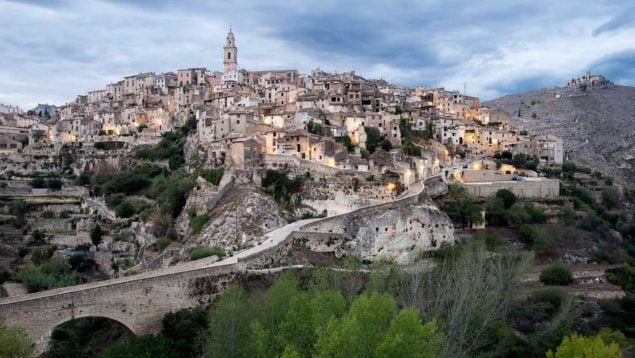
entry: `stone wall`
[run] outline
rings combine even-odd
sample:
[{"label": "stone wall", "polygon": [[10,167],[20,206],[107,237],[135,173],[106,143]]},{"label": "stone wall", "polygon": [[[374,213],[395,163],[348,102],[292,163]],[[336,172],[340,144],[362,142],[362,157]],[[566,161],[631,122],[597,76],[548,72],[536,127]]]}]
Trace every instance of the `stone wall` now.
[{"label": "stone wall", "polygon": [[301,195],[303,204],[312,207],[318,213],[322,213],[325,209],[329,216],[344,213],[365,206],[386,202],[394,199],[394,192],[387,189],[384,183],[377,181],[372,181],[360,180],[356,177],[341,176],[337,176],[328,179],[312,180],[305,181]]},{"label": "stone wall", "polygon": [[541,178],[539,179],[527,179],[520,181],[492,182],[484,183],[476,183],[462,184],[472,196],[491,197],[495,196],[498,190],[505,189],[512,191],[517,196],[523,198],[542,198],[559,196],[559,179],[551,179]]}]

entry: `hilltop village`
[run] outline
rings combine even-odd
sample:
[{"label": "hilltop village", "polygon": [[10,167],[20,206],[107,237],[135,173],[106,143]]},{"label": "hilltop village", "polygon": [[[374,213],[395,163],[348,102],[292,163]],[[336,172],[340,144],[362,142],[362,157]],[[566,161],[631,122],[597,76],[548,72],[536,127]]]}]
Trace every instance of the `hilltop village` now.
[{"label": "hilltop village", "polygon": [[[127,148],[158,143],[164,134],[184,126],[190,118],[196,120],[196,135],[191,144],[200,151],[200,158],[207,165],[239,169],[289,162],[379,174],[388,170],[398,175],[403,185],[440,173],[443,166],[460,159],[483,159],[502,152],[538,157],[541,165],[560,165],[564,161],[562,140],[550,135],[533,135],[512,127],[510,114],[501,109],[482,107],[478,98],[440,88],[409,88],[390,84],[385,81],[364,79],[353,72],[333,74],[314,69],[310,75],[302,75],[296,70],[251,71],[239,68],[237,43],[233,33],[229,31],[223,51],[224,72],[210,71],[204,68],[190,68],[162,74],[145,73],[129,76],[102,89],[89,92],[60,107],[41,105],[25,113],[16,108],[4,107],[0,118],[2,122],[0,150],[5,156],[2,171],[24,172],[47,170],[47,160],[29,160],[25,165],[25,158],[43,158],[58,152],[66,144],[80,144],[83,152],[97,153],[105,142],[119,142]],[[76,176],[84,168],[74,168]]]},{"label": "hilltop village", "polygon": [[[234,284],[249,290],[249,302],[269,302],[271,292],[291,307],[311,297],[280,293],[279,283],[296,274],[287,288],[306,285],[317,298],[334,287],[343,307],[360,300],[375,300],[392,290],[401,308],[415,306],[433,326],[437,321],[447,343],[442,356],[473,356],[496,350],[503,356],[537,356],[556,346],[570,331],[597,333],[600,327],[623,330],[632,340],[632,280],[635,192],[602,173],[570,162],[567,155],[589,140],[565,147],[563,139],[548,131],[532,132],[514,125],[543,119],[531,111],[543,101],[555,106],[565,98],[584,101],[589,93],[613,86],[605,77],[589,73],[567,81],[551,95],[509,106],[515,113],[481,103],[480,98],[442,88],[408,87],[359,76],[354,72],[330,73],[317,69],[306,75],[296,70],[251,70],[240,68],[236,37],[230,29],[222,49],[223,72],[193,67],[166,73],[139,73],[83,95],[61,106],[42,104],[28,110],[0,104],[0,319],[0,325],[21,327],[33,350],[61,357],[93,345],[98,353],[111,343],[130,353],[128,333],[136,334],[153,350],[155,338],[187,342],[178,356],[201,355],[200,332],[179,331],[200,316],[212,332],[202,344],[216,352],[231,344],[220,338],[226,326],[215,321],[221,314],[202,311],[214,304],[215,313],[248,299]],[[296,326],[289,323],[290,337],[279,336],[280,326],[266,327],[241,316],[246,332],[243,356],[252,356],[268,343],[296,337]],[[231,323],[236,315],[276,310],[258,308],[231,309]],[[303,327],[313,337],[301,343],[310,357],[317,329]],[[103,342],[89,342],[70,332],[106,337]],[[451,329],[455,317],[458,327],[478,327],[459,334]],[[120,322],[131,332],[117,332],[109,319]],[[299,356],[282,354],[283,345],[262,356]],[[275,322],[305,316],[296,312]],[[423,323],[416,312],[413,323]]]},{"label": "hilltop village", "polygon": [[[563,140],[550,134],[528,133],[512,126],[511,114],[502,109],[482,106],[479,98],[441,88],[409,88],[358,76],[353,72],[334,74],[316,70],[305,76],[294,70],[249,71],[238,67],[238,49],[234,33],[228,32],[223,49],[223,73],[194,67],[162,74],[146,73],[129,76],[103,89],[92,91],[60,107],[44,104],[25,112],[12,106],[0,106],[0,170],[6,181],[0,189],[7,200],[25,200],[36,213],[26,214],[24,236],[42,235],[59,250],[88,245],[101,271],[113,275],[125,268],[149,269],[168,265],[200,245],[235,252],[263,243],[265,233],[295,220],[316,217],[330,217],[400,198],[422,187],[433,196],[447,192],[447,183],[460,183],[471,195],[487,198],[506,188],[522,199],[558,197],[560,180],[539,175],[539,168],[559,168],[564,160]],[[443,214],[439,232],[414,233],[406,241],[398,231],[376,232],[371,245],[347,243],[347,250],[364,259],[388,258],[408,262],[422,252],[435,249],[444,241],[455,242],[452,226]],[[104,240],[89,240],[96,226],[104,232]],[[16,214],[6,205],[7,220]],[[264,194],[253,187],[261,187],[273,197]],[[278,178],[270,173],[287,173]]]}]

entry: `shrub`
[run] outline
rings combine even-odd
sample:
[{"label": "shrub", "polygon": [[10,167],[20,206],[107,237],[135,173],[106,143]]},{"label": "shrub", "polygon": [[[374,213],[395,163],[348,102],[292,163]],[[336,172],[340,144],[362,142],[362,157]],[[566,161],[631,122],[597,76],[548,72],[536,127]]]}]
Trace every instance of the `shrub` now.
[{"label": "shrub", "polygon": [[44,232],[41,231],[36,229],[31,234],[31,244],[35,245],[39,245],[44,244],[46,236]]},{"label": "shrub", "polygon": [[133,205],[129,202],[128,201],[124,201],[118,205],[115,209],[115,212],[117,216],[123,218],[128,218],[135,214],[135,209]]},{"label": "shrub", "polygon": [[526,212],[527,212],[530,217],[532,222],[535,223],[543,223],[547,221],[547,216],[544,209],[540,207],[535,206],[531,204],[527,204],[525,207]]},{"label": "shrub", "polygon": [[339,142],[343,144],[346,148],[349,153],[353,152],[355,149],[355,143],[354,145],[351,139],[348,135],[345,135],[340,137],[335,137],[336,142]]},{"label": "shrub", "polygon": [[568,298],[568,294],[564,290],[560,288],[550,287],[552,288],[546,288],[542,290],[537,292],[533,294],[532,300],[541,303],[546,306],[545,311],[548,315],[552,316],[557,313]]},{"label": "shrub", "polygon": [[562,171],[565,172],[575,172],[576,170],[576,166],[574,163],[570,162],[566,162],[562,164]]},{"label": "shrub", "polygon": [[59,218],[62,219],[66,219],[70,217],[69,213],[65,211],[63,211],[59,213]]},{"label": "shrub", "polygon": [[514,193],[509,190],[505,189],[500,189],[502,190],[498,190],[496,194],[496,198],[501,199],[503,203],[505,208],[508,209],[512,207],[512,206],[516,201],[516,197]]},{"label": "shrub", "polygon": [[155,212],[154,208],[151,208],[149,207],[144,209],[139,213],[139,217],[142,221],[147,222],[152,217]]},{"label": "shrub", "polygon": [[49,210],[46,210],[41,213],[40,216],[42,219],[53,219],[55,217],[55,213],[53,211]]},{"label": "shrub", "polygon": [[540,275],[540,279],[544,284],[549,285],[555,285],[564,286],[569,284],[573,282],[573,275],[570,269],[565,264],[557,262],[553,264],[542,271]]},{"label": "shrub", "polygon": [[562,342],[557,348],[555,354],[551,349],[547,353],[547,358],[588,357],[617,358],[621,358],[622,355],[617,344],[613,343],[607,344],[599,337],[587,337],[579,336],[575,333],[570,336],[564,338]]},{"label": "shrub", "polygon": [[81,279],[76,273],[72,272],[71,267],[66,261],[60,258],[51,258],[51,259],[39,265],[30,264],[21,269],[17,276],[20,281],[26,285],[29,292],[34,292],[56,288],[70,286],[82,283]]},{"label": "shrub", "polygon": [[197,247],[189,251],[189,256],[191,260],[196,260],[215,255],[221,258],[225,256],[226,254],[222,248],[216,247],[200,246],[202,247]]},{"label": "shrub", "polygon": [[274,170],[267,170],[263,179],[262,180],[262,186],[267,193],[273,196],[274,200],[280,204],[287,207],[293,207],[300,202],[298,194],[300,193],[304,184],[304,180],[302,176],[298,175],[293,179],[289,179],[286,173]]},{"label": "shrub", "polygon": [[55,245],[49,245],[49,246],[35,250],[32,254],[31,260],[35,265],[39,265],[49,260],[52,256],[57,248]]},{"label": "shrub", "polygon": [[621,331],[617,330],[613,330],[607,327],[603,327],[595,336],[601,338],[603,342],[607,345],[614,343],[618,345],[621,348],[628,346],[629,343],[625,336]]},{"label": "shrub", "polygon": [[621,199],[621,194],[619,188],[615,186],[606,186],[602,191],[602,202],[606,207],[610,209],[618,207]]},{"label": "shrub", "polygon": [[219,185],[224,173],[224,169],[222,168],[216,168],[212,169],[209,169],[201,170],[200,174],[198,174],[209,182],[215,185]]},{"label": "shrub", "polygon": [[90,230],[90,238],[93,245],[98,245],[101,243],[103,232],[99,224],[98,224]]},{"label": "shrub", "polygon": [[194,218],[190,220],[190,225],[194,234],[199,234],[207,222],[209,221],[210,217],[208,214],[203,214],[201,215],[195,216]]},{"label": "shrub", "polygon": [[161,252],[167,248],[172,242],[173,241],[166,237],[160,237],[156,242],[157,251]]},{"label": "shrub", "polygon": [[192,308],[178,311],[174,313],[170,312],[165,315],[162,321],[162,334],[173,343],[173,347],[185,357],[195,357],[201,354],[200,345],[196,344],[196,339],[202,332],[208,328],[209,320],[209,313],[203,308]]},{"label": "shrub", "polygon": [[32,188],[45,188],[47,187],[46,182],[43,178],[39,177],[37,177],[32,180],[29,183]]}]

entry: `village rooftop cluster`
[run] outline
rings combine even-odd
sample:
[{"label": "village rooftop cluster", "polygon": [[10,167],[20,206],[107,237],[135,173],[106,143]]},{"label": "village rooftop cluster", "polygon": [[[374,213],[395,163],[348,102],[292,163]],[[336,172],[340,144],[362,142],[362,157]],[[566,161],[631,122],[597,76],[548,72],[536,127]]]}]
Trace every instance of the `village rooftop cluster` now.
[{"label": "village rooftop cluster", "polygon": [[[130,147],[157,144],[166,132],[175,131],[196,118],[196,145],[203,149],[209,165],[238,169],[283,165],[293,162],[361,172],[397,174],[404,185],[444,172],[446,177],[469,180],[465,170],[492,170],[486,181],[510,181],[508,175],[516,175],[516,168],[497,168],[486,164],[487,158],[506,152],[538,157],[542,166],[563,164],[563,140],[552,135],[535,135],[512,127],[511,114],[502,109],[482,106],[479,98],[441,88],[411,88],[360,77],[354,71],[336,74],[317,69],[306,75],[296,70],[276,70],[252,71],[238,66],[238,50],[234,34],[230,29],[223,50],[223,72],[191,68],[161,74],[145,73],[129,76],[102,89],[89,92],[62,106],[40,105],[26,112],[11,106],[0,106],[0,152],[5,156],[2,171],[27,172],[54,165],[50,156],[66,144],[81,144],[82,150],[97,152],[102,148],[95,143],[121,142]],[[588,74],[567,84],[598,81],[603,78]],[[453,168],[456,162],[469,163]]]}]

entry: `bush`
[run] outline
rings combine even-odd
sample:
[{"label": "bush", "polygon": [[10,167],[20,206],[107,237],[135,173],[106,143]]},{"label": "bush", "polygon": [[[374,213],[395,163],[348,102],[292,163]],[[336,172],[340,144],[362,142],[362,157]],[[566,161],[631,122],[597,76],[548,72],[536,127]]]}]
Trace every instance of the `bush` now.
[{"label": "bush", "polygon": [[339,142],[343,144],[346,148],[349,153],[350,153],[354,152],[355,148],[355,143],[354,145],[351,139],[348,135],[346,135],[339,137],[335,137],[336,142]]},{"label": "bush", "polygon": [[542,290],[537,292],[533,294],[532,300],[542,304],[546,313],[550,316],[552,316],[559,312],[562,306],[568,298],[568,294],[562,289],[553,287],[551,288],[546,288]]},{"label": "bush", "polygon": [[173,347],[173,343],[161,335],[154,336],[152,335],[148,335],[144,336],[132,336],[125,340],[115,343],[102,352],[102,357],[107,358],[126,358],[149,357],[158,357],[167,358],[180,357],[181,355]]},{"label": "bush", "polygon": [[55,213],[53,211],[49,210],[46,210],[41,213],[40,216],[42,219],[51,219],[55,218]]},{"label": "bush", "polygon": [[90,230],[90,237],[91,241],[95,246],[100,244],[102,239],[103,232],[99,224],[98,224]]},{"label": "bush", "polygon": [[51,258],[51,259],[39,265],[30,264],[21,269],[17,276],[20,281],[25,284],[29,292],[34,292],[75,285],[82,283],[82,279],[75,273],[71,270],[71,266],[61,258]]},{"label": "bush", "polygon": [[173,241],[166,237],[161,237],[156,241],[156,245],[157,251],[161,252],[167,248],[172,242]]},{"label": "bush", "polygon": [[527,204],[525,207],[525,211],[527,212],[531,219],[532,224],[533,223],[543,223],[547,221],[547,216],[544,209],[540,207],[535,206],[531,204]]},{"label": "bush", "polygon": [[32,180],[29,183],[32,188],[46,188],[47,186],[46,182],[43,178],[39,177],[37,177]]},{"label": "bush", "polygon": [[209,169],[201,170],[200,174],[198,174],[209,182],[215,185],[219,185],[224,173],[224,169],[222,168],[216,168],[212,169]]},{"label": "bush", "polygon": [[274,200],[281,205],[286,207],[291,208],[299,204],[300,202],[299,194],[304,184],[304,180],[301,174],[290,180],[286,173],[275,170],[267,170],[263,179],[262,180],[262,186],[267,193],[273,196]]},{"label": "bush", "polygon": [[199,234],[205,225],[209,221],[210,217],[208,214],[204,214],[196,216],[190,220],[190,225],[194,234]]},{"label": "bush", "polygon": [[47,261],[51,258],[57,248],[55,245],[50,245],[48,246],[43,248],[37,249],[32,253],[31,260],[35,265],[39,265],[46,262]]},{"label": "bush", "polygon": [[45,233],[41,231],[36,229],[31,234],[31,244],[34,245],[41,245],[45,243],[45,239],[46,237]]},{"label": "bush", "polygon": [[123,218],[128,218],[135,214],[135,209],[133,205],[129,202],[128,201],[124,201],[118,205],[115,209],[115,212],[117,216]]},{"label": "bush", "polygon": [[576,166],[574,163],[570,162],[566,162],[562,164],[562,171],[565,172],[570,172],[572,173],[576,171]]},{"label": "bush", "polygon": [[152,217],[155,212],[154,208],[151,208],[149,207],[144,209],[139,213],[139,217],[142,221],[147,222]]},{"label": "bush", "polygon": [[554,285],[565,286],[573,282],[573,275],[570,269],[565,264],[557,262],[553,264],[542,271],[540,275],[540,281],[547,285]]},{"label": "bush", "polygon": [[496,194],[496,198],[500,199],[503,202],[505,209],[508,209],[512,207],[512,206],[516,201],[516,197],[514,193],[509,190],[505,189],[500,189],[502,190],[498,190]]},{"label": "bush", "polygon": [[201,351],[200,346],[196,341],[198,335],[208,328],[209,320],[209,314],[204,308],[192,308],[178,311],[174,313],[170,312],[165,315],[162,321],[162,334],[173,343],[173,348],[185,357],[193,357],[200,356]]},{"label": "bush", "polygon": [[617,344],[613,343],[607,344],[599,337],[587,337],[579,336],[575,333],[570,336],[564,338],[562,342],[558,347],[555,353],[551,350],[547,351],[547,358],[559,358],[578,357],[583,358],[588,357],[617,358],[621,358],[622,355]]},{"label": "bush", "polygon": [[215,255],[222,259],[226,254],[222,248],[216,247],[200,246],[202,247],[197,247],[189,251],[189,256],[191,260],[196,260]]}]

